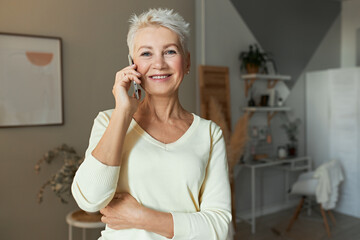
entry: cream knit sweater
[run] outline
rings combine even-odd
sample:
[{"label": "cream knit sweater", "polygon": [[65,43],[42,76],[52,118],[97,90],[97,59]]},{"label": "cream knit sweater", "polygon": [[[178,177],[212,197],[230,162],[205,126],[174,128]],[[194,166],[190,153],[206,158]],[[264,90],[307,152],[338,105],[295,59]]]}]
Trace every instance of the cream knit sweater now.
[{"label": "cream knit sweater", "polygon": [[[128,129],[123,149],[121,167],[108,166],[95,159],[91,153],[99,141],[108,125],[112,111],[112,109],[104,112],[100,112],[94,122],[87,151],[85,155],[85,159],[76,173],[72,186],[72,193],[80,208],[89,212],[95,212],[106,206],[111,200],[116,192],[128,192],[140,203],[146,207],[160,211],[172,213],[174,223],[174,240],[222,240],[226,239],[229,224],[231,220],[231,201],[225,145],[221,130],[215,123],[202,119],[194,114],[194,119],[190,127],[181,138],[171,144],[163,144],[152,137],[146,132],[133,119]],[[99,239],[104,240],[163,240],[167,238],[154,233],[138,229],[114,230],[106,227]]]}]

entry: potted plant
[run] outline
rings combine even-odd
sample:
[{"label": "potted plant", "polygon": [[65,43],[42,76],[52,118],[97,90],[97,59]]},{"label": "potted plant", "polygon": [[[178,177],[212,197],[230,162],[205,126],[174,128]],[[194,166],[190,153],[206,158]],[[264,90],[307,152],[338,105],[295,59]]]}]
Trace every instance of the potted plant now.
[{"label": "potted plant", "polygon": [[297,155],[297,147],[298,139],[297,134],[298,136],[298,130],[301,123],[301,120],[298,118],[293,121],[287,120],[287,123],[281,125],[282,128],[285,129],[288,139],[290,143],[286,146],[288,146],[288,156],[293,157]]},{"label": "potted plant", "polygon": [[[52,191],[54,192],[57,197],[59,197],[61,202],[66,204],[68,203],[68,199],[71,195],[71,186],[76,172],[80,165],[83,161],[85,157],[78,155],[74,148],[70,147],[64,144],[59,147],[53,149],[45,153],[41,159],[36,163],[35,167],[35,171],[37,174],[40,172],[42,163],[46,162],[47,164],[51,164],[55,160],[59,160],[64,162],[63,166],[49,179],[43,184],[38,193],[37,198],[39,203],[43,202],[43,197],[44,191],[47,186],[50,186]],[[102,216],[99,212],[95,213],[89,213],[82,210],[77,210],[72,213],[72,218],[82,222],[99,222]]]},{"label": "potted plant", "polygon": [[43,194],[46,187],[50,186],[52,190],[62,203],[68,203],[67,199],[71,194],[71,185],[76,172],[78,168],[83,160],[83,157],[79,156],[73,148],[64,144],[61,146],[53,149],[44,154],[44,156],[36,163],[35,167],[35,171],[37,174],[40,172],[42,163],[46,162],[47,164],[51,164],[55,160],[60,160],[64,162],[63,166],[48,180],[43,184],[38,193],[37,197],[40,204],[43,200]]},{"label": "potted plant", "polygon": [[246,70],[247,73],[256,73],[260,72],[264,73],[268,73],[268,70],[266,64],[268,62],[272,62],[273,66],[276,73],[276,68],[274,60],[270,57],[270,53],[262,52],[261,52],[256,44],[252,44],[254,45],[249,45],[249,49],[250,50],[241,52],[239,56],[239,59],[241,63],[240,65],[240,69],[242,72]]}]

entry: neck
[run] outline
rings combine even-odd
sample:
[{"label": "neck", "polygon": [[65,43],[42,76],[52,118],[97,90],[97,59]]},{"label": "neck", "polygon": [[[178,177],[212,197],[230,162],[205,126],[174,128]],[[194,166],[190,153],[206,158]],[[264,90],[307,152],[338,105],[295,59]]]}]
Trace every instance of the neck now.
[{"label": "neck", "polygon": [[144,99],[140,105],[137,113],[140,115],[145,115],[151,119],[157,120],[162,122],[166,122],[172,118],[181,118],[185,111],[180,104],[177,93],[169,97],[157,96],[146,95]]}]

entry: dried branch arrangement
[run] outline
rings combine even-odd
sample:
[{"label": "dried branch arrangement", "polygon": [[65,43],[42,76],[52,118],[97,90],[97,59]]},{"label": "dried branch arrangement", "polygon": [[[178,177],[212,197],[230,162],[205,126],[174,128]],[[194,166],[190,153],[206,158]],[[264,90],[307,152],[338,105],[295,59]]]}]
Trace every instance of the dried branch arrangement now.
[{"label": "dried branch arrangement", "polygon": [[248,139],[247,129],[248,125],[248,115],[244,114],[238,121],[234,130],[233,133],[230,132],[227,124],[225,118],[222,108],[219,102],[213,97],[211,97],[209,103],[209,118],[213,121],[218,125],[219,125],[222,130],[226,145],[228,158],[229,170],[230,177],[232,177],[233,169],[240,159],[244,152],[244,148],[246,143]]},{"label": "dried branch arrangement", "polygon": [[40,189],[37,196],[38,202],[40,204],[43,200],[43,194],[46,187],[50,185],[51,189],[60,199],[62,203],[67,203],[67,201],[63,195],[70,196],[72,191],[70,191],[73,178],[78,168],[83,160],[83,157],[79,156],[73,148],[64,144],[61,146],[53,149],[44,154],[44,156],[36,163],[35,167],[35,171],[38,175],[41,169],[41,165],[45,162],[50,165],[54,160],[62,160],[64,163],[57,173],[52,176],[48,181],[46,181]]}]

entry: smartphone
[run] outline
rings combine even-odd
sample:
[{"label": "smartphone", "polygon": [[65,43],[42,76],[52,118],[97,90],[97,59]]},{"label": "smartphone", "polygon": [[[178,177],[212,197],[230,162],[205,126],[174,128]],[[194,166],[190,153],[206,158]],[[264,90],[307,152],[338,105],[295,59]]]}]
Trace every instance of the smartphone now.
[{"label": "smartphone", "polygon": [[[138,85],[134,80],[133,82],[134,92],[137,100],[138,98],[139,100],[139,90]],[[128,57],[129,65],[133,65],[134,64],[133,60],[130,55],[129,53]]]}]

